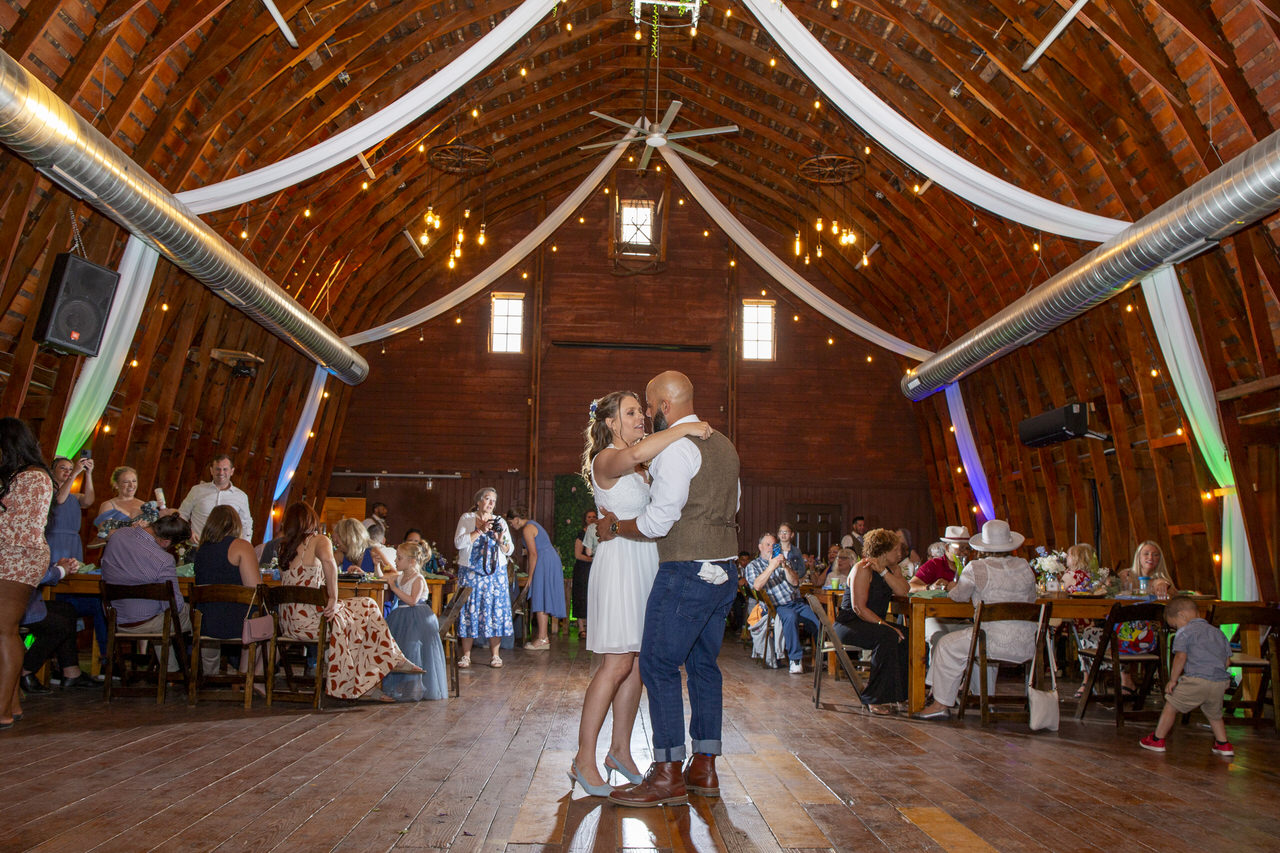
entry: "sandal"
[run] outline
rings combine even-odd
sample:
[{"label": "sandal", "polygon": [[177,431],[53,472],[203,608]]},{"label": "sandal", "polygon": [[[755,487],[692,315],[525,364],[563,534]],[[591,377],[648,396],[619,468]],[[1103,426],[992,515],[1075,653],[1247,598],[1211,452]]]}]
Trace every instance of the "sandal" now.
[{"label": "sandal", "polygon": [[377,686],[371,688],[359,697],[357,701],[385,703],[395,703],[395,699],[387,695]]},{"label": "sandal", "polygon": [[465,669],[470,667],[471,663],[470,656],[468,655],[463,655],[458,659],[457,664],[458,669]]},{"label": "sandal", "polygon": [[495,655],[491,659],[489,663],[491,668],[500,668],[503,666],[503,662],[501,658]]}]

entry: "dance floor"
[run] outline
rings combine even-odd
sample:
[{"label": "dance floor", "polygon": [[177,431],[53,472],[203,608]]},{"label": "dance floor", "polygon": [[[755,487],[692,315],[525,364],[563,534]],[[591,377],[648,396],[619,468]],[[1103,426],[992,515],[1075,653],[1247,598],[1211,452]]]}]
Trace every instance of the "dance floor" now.
[{"label": "dance floor", "polygon": [[[868,717],[851,709],[849,685],[825,683],[823,710],[811,705],[811,677],[761,669],[736,642],[725,645],[725,755],[719,763],[723,799],[692,798],[690,806],[643,810],[621,809],[571,790],[565,773],[576,745],[578,708],[592,657],[562,638],[547,653],[508,651],[500,671],[483,665],[488,652],[476,654],[478,666],[463,674],[463,698],[415,705],[346,705],[316,713],[293,706],[249,710],[219,702],[190,708],[175,694],[164,708],[142,699],[120,699],[108,707],[95,692],[30,699],[23,722],[0,735],[0,851],[280,850],[284,851],[438,849],[465,851],[759,850],[1132,851],[1276,850],[1280,836],[1280,741],[1271,730],[1229,729],[1238,754],[1233,762],[1210,755],[1211,735],[1195,721],[1173,733],[1167,755],[1145,752],[1136,743],[1146,727],[1132,724],[1119,734],[1101,711],[1084,724],[1067,722],[1059,734],[1031,734],[1022,725],[934,724]],[[643,705],[634,740],[637,760],[647,755],[648,718]]]}]

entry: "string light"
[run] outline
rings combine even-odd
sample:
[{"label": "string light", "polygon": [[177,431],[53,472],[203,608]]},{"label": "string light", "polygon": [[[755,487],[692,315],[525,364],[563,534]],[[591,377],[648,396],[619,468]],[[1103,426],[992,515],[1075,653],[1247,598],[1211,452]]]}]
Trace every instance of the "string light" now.
[{"label": "string light", "polygon": [[977,505],[973,505],[975,506],[972,506],[972,511],[975,515],[979,512],[979,508]]},{"label": "string light", "polygon": [[362,184],[361,189],[367,191],[369,186],[368,181],[363,181]]},{"label": "string light", "polygon": [[424,246],[428,245],[429,238],[428,233],[424,232],[420,235],[419,240],[420,244]]},{"label": "string light", "polygon": [[1150,374],[1153,378],[1158,377],[1159,373],[1158,369],[1153,368],[1150,370]]},{"label": "string light", "polygon": [[736,267],[736,260],[732,259],[731,259],[729,263],[730,268]]},{"label": "string light", "polygon": [[798,314],[794,314],[796,315],[793,315],[793,322],[798,322],[800,318]]},{"label": "string light", "polygon": [[486,235],[485,231],[486,227],[482,222],[477,239],[478,245],[484,246],[486,240]]},{"label": "string light", "polygon": [[315,432],[313,431],[309,431],[308,436],[308,438],[314,438],[315,436]]},{"label": "string light", "polygon": [[958,474],[963,473],[963,469],[962,466],[957,466],[956,469],[956,473]]},{"label": "string light", "polygon": [[955,429],[954,425],[953,425],[949,427],[949,431],[952,433],[956,432],[955,431]]},{"label": "string light", "polygon": [[771,57],[769,61],[769,64],[771,68],[776,66],[776,58]]},{"label": "string light", "polygon": [[821,259],[822,256],[822,247],[821,242],[818,242],[816,248],[816,256]]},{"label": "string light", "polygon": [[732,16],[732,9],[726,9],[725,13],[725,17],[728,18]]},{"label": "string light", "polygon": [[580,215],[579,220],[578,220],[580,224],[585,224],[585,218],[581,216]]},{"label": "string light", "polygon": [[135,358],[130,361],[130,367],[135,368],[138,366],[138,362]]},{"label": "string light", "polygon": [[866,362],[871,363],[873,359],[873,358],[870,354],[866,358]]},{"label": "string light", "polygon": [[703,235],[705,239],[706,238],[709,237],[709,230],[704,229]]},{"label": "string light", "polygon": [[1037,252],[1037,254],[1040,250],[1040,244],[1037,242],[1033,242],[1033,247],[1032,245],[1033,252]]},{"label": "string light", "polygon": [[520,67],[519,72],[521,77],[526,77],[528,72],[526,67]]},{"label": "string light", "polygon": [[1211,492],[1207,491],[1202,493],[1202,499],[1207,502],[1212,500],[1213,496]]},{"label": "string light", "polygon": [[247,239],[248,235],[248,232],[244,230],[243,229],[240,233],[240,238],[243,239]]},{"label": "string light", "polygon": [[553,244],[551,247],[551,251],[554,253],[558,251],[558,246]]},{"label": "string light", "polygon": [[761,296],[766,296],[767,294],[767,290],[763,289],[761,291]]},{"label": "string light", "polygon": [[1183,436],[1184,434],[1183,430],[1180,426],[1176,431],[1176,435],[1179,436]]},{"label": "string light", "polygon": [[456,265],[454,257],[451,255],[448,260],[447,265],[450,270],[455,269]]},{"label": "string light", "polygon": [[864,150],[864,155],[870,155],[871,151],[870,147],[865,145]]},{"label": "string light", "polygon": [[693,25],[690,29],[690,33],[691,37],[695,37],[696,39],[697,33],[697,27]]},{"label": "string light", "polygon": [[459,324],[459,326],[462,322],[462,318],[460,316],[455,318],[455,324]]},{"label": "string light", "polygon": [[1127,313],[1131,313],[1133,310],[1133,305],[1131,304],[1127,304],[1125,308],[1125,309]]},{"label": "string light", "polygon": [[638,27],[634,33],[634,38],[638,41],[642,39],[642,35],[641,31]]},{"label": "string light", "polygon": [[421,328],[420,331],[419,341],[424,343],[425,339],[425,335],[424,332]]},{"label": "string light", "polygon": [[870,261],[868,255],[864,253],[862,260],[862,264],[864,267],[869,266]]},{"label": "string light", "polygon": [[528,279],[528,273],[529,272],[525,271],[520,275],[522,275],[522,279]]},{"label": "string light", "polygon": [[478,108],[473,108],[471,112],[471,116],[474,118],[478,117]]},{"label": "string light", "polygon": [[571,32],[572,32],[573,27],[572,22],[566,22],[566,31]]},{"label": "string light", "polygon": [[1213,556],[1214,564],[1220,564],[1222,559],[1221,554],[1216,552]]},{"label": "string light", "polygon": [[322,395],[324,399],[328,399],[330,395],[328,391],[324,391]]},{"label": "string light", "polygon": [[420,153],[424,153],[425,151],[425,145],[420,143],[418,147],[418,152]]},{"label": "string light", "polygon": [[838,9],[839,5],[839,0],[830,0],[830,6],[832,10]]},{"label": "string light", "polygon": [[110,433],[111,431],[111,425],[107,424],[103,426],[103,432],[106,433]]},{"label": "string light", "polygon": [[311,209],[308,207],[304,209],[304,214],[303,214],[305,218],[309,218],[311,215]]},{"label": "string light", "polygon": [[809,253],[805,253],[804,258],[804,262],[805,266],[810,264],[810,257]]},{"label": "string light", "polygon": [[820,216],[816,218],[815,225],[815,229],[819,232],[823,232],[823,218]]},{"label": "string light", "polygon": [[162,303],[161,308],[162,311],[168,311],[169,307],[168,303]]},{"label": "string light", "polygon": [[801,255],[801,243],[800,232],[796,230],[795,234],[794,247],[794,252],[797,257]]},{"label": "string light", "polygon": [[813,107],[815,110],[819,110],[821,108],[821,104],[820,100],[816,99],[813,103]]},{"label": "string light", "polygon": [[679,207],[684,205],[684,200],[685,199],[682,198],[678,199],[678,203]]},{"label": "string light", "polygon": [[829,337],[827,341],[828,345],[834,345],[834,339]]}]

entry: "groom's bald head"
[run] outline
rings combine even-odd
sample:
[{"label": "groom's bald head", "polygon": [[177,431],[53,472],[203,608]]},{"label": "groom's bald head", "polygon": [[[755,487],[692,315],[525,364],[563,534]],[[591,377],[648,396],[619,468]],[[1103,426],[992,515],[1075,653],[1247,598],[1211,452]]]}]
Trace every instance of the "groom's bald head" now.
[{"label": "groom's bald head", "polygon": [[694,413],[692,400],[693,388],[691,381],[684,374],[677,371],[666,371],[653,378],[646,387],[646,400],[647,414],[653,421],[655,430],[664,429],[667,425]]}]

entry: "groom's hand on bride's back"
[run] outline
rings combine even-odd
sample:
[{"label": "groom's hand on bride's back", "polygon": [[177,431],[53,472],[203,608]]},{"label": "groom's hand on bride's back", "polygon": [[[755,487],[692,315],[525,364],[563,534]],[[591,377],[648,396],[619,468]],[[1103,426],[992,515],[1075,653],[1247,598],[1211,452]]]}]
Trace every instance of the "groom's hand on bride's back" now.
[{"label": "groom's hand on bride's back", "polygon": [[600,541],[609,541],[617,536],[612,527],[613,523],[617,521],[616,515],[611,512],[605,511],[598,511],[599,516],[597,524],[597,534]]}]

